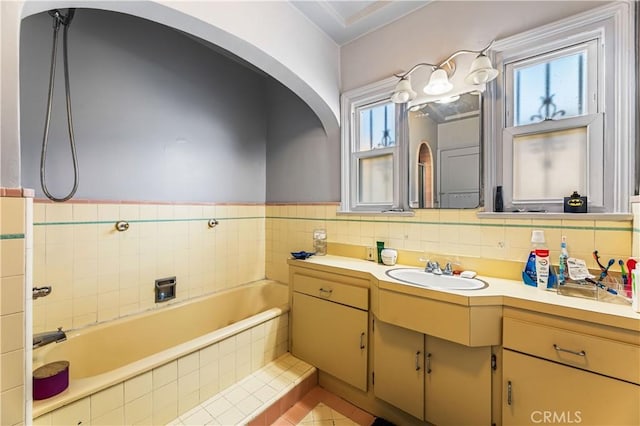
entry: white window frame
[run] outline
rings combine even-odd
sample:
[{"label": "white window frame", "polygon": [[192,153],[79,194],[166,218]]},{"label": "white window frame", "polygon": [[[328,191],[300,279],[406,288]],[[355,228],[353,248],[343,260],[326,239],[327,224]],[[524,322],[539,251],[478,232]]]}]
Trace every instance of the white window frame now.
[{"label": "white window frame", "polygon": [[[393,77],[372,84],[343,93],[341,97],[341,120],[342,124],[341,141],[341,160],[342,164],[341,189],[341,205],[340,212],[345,213],[394,213],[406,211],[408,190],[407,151],[404,141],[406,121],[406,104],[397,104],[395,122],[395,146],[367,151],[360,151],[357,147],[359,143],[359,136],[358,115],[360,109],[389,101],[398,79]],[[359,159],[376,157],[390,153],[393,157],[393,204],[379,203],[360,203],[358,193]]]},{"label": "white window frame", "polygon": [[[495,42],[490,55],[498,69],[504,70],[506,64],[529,57],[533,57],[597,39],[602,65],[598,77],[598,100],[597,111],[587,110],[587,114],[593,119],[589,128],[591,135],[599,128],[597,120],[602,120],[603,136],[602,159],[590,159],[589,170],[595,169],[600,164],[603,182],[594,183],[590,176],[589,189],[603,188],[600,202],[598,197],[589,200],[590,213],[627,213],[630,209],[629,200],[634,187],[635,155],[635,91],[634,22],[632,2],[619,1]],[[511,200],[509,162],[509,139],[515,134],[507,117],[507,106],[505,101],[506,73],[503,72],[494,85],[488,85],[484,114],[485,141],[493,141],[486,144],[485,169],[485,198],[488,206],[493,206],[494,188],[498,185],[504,185],[505,210],[516,207],[509,204]],[[532,204],[518,207],[562,212],[562,204]],[[535,178],[534,170],[531,178]]]}]

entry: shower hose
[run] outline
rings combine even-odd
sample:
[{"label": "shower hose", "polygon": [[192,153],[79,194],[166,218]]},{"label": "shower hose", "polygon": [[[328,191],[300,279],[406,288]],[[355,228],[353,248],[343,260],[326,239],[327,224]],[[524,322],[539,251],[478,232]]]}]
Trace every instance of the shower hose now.
[{"label": "shower hose", "polygon": [[[67,47],[68,29],[76,9],[69,9],[66,17],[58,10],[48,11],[54,20],[53,27],[53,41],[47,106],[46,113],[44,133],[41,153],[40,176],[40,180],[43,191],[46,196],[53,201],[58,202],[63,202],[71,199],[77,190],[79,181],[78,164],[73,128],[70,91],[68,65],[68,51]],[[61,198],[56,198],[48,191],[46,183],[46,163],[48,139],[51,117],[52,100],[54,91],[55,70],[56,66],[58,33],[61,24],[63,27],[63,53],[67,122],[73,165],[74,175],[74,182],[73,187],[69,194]]]}]

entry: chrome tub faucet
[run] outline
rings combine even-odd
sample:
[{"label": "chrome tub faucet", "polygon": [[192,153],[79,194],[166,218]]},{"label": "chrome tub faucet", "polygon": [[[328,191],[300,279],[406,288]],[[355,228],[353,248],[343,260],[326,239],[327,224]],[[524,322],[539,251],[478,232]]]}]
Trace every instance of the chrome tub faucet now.
[{"label": "chrome tub faucet", "polygon": [[32,297],[34,300],[39,298],[42,297],[48,296],[51,292],[53,287],[49,286],[44,286],[42,287],[33,287],[32,291],[33,295]]},{"label": "chrome tub faucet", "polygon": [[61,326],[55,331],[51,331],[34,334],[33,339],[33,349],[43,346],[47,345],[54,342],[60,342],[66,340],[66,335]]}]

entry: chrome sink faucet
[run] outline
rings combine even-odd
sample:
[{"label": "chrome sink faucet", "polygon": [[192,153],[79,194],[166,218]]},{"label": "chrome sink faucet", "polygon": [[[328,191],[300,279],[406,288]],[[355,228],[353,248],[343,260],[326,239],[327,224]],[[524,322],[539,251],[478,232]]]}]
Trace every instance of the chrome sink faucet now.
[{"label": "chrome sink faucet", "polygon": [[437,274],[435,275],[440,275],[443,273],[440,266],[438,262],[433,262],[429,260],[428,259],[424,270],[424,271],[430,273]]},{"label": "chrome sink faucet", "polygon": [[56,331],[51,331],[39,333],[33,335],[33,349],[43,346],[47,345],[54,342],[60,342],[66,340],[66,333],[62,329],[60,326]]},{"label": "chrome sink faucet", "polygon": [[449,276],[453,275],[453,270],[451,262],[447,262],[443,271],[442,270],[443,275],[447,275]]}]

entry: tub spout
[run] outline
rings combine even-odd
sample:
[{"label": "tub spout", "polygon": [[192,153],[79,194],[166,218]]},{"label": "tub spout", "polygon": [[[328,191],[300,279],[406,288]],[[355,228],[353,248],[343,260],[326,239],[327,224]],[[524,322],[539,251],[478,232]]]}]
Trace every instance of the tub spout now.
[{"label": "tub spout", "polygon": [[33,349],[55,342],[60,342],[66,340],[66,335],[61,326],[55,331],[50,331],[46,332],[38,333],[33,336]]},{"label": "tub spout", "polygon": [[33,290],[33,298],[34,300],[39,298],[42,297],[48,296],[51,292],[53,287],[49,286],[45,286],[43,287],[33,287],[32,292]]}]

